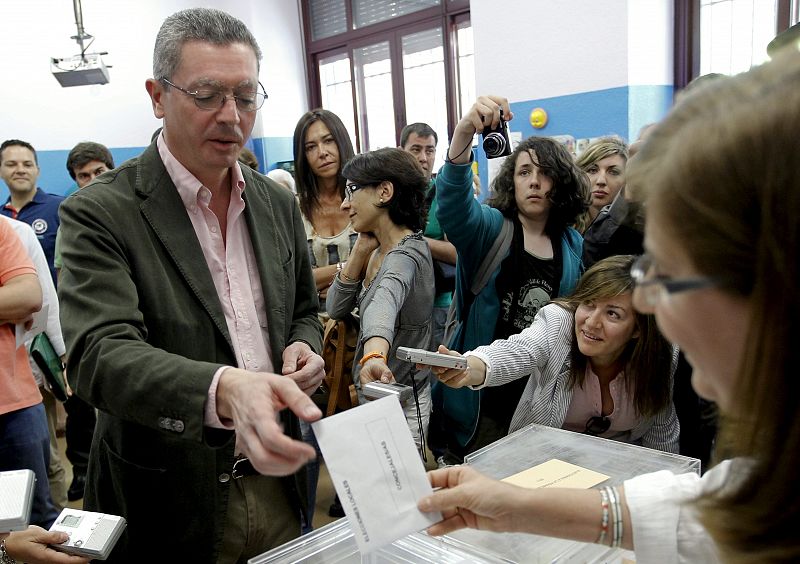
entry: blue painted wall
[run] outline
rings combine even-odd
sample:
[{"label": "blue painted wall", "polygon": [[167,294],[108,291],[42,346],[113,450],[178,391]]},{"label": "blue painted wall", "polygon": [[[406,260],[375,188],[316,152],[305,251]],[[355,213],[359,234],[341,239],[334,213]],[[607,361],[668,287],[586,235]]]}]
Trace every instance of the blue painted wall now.
[{"label": "blue painted wall", "polygon": [[[523,139],[533,135],[544,136],[570,135],[577,139],[597,137],[607,135],[617,135],[627,140],[635,140],[642,126],[661,120],[672,106],[673,88],[670,84],[654,86],[629,86],[512,103],[511,108],[515,118],[509,124],[512,132],[520,132]],[[489,192],[488,185],[487,160],[479,143],[476,153],[482,187],[481,201]],[[530,112],[536,108],[542,108],[548,113],[548,122],[543,129],[534,129],[529,120]]]},{"label": "blue painted wall", "polygon": [[[38,185],[47,192],[62,195],[69,195],[78,188],[69,175],[66,168],[66,161],[70,149],[60,150],[37,151],[40,173]],[[270,170],[278,161],[293,160],[292,137],[280,138],[259,138],[248,141],[247,145],[256,155],[260,162],[259,171],[264,172]],[[118,165],[142,153],[145,147],[124,147],[120,148],[110,148],[116,165]],[[4,182],[0,181],[0,202],[5,202],[8,198],[8,191]]]}]

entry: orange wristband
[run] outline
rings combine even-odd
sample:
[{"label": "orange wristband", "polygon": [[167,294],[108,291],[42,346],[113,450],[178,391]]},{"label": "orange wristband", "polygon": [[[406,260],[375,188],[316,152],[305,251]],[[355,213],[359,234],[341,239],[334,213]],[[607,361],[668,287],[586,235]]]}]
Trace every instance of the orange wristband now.
[{"label": "orange wristband", "polygon": [[387,358],[385,354],[379,351],[374,351],[364,355],[359,362],[359,365],[362,366],[367,361],[372,358],[381,358],[386,364]]}]

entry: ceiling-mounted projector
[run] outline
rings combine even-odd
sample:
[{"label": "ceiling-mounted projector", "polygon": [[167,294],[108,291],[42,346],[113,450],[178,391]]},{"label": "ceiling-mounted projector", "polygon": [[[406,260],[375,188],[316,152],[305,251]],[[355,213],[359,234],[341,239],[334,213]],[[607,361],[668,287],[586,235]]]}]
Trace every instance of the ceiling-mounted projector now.
[{"label": "ceiling-mounted projector", "polygon": [[[94,41],[93,36],[85,32],[83,24],[82,11],[80,0],[73,0],[73,5],[78,35],[70,37],[77,42],[80,48],[80,53],[72,57],[51,59],[51,71],[62,87],[67,87],[100,84],[107,84],[109,80],[109,74],[106,66],[102,60],[101,55],[106,55],[108,52],[94,53],[87,53],[88,49]],[[83,43],[90,39],[88,45]]]},{"label": "ceiling-mounted projector", "polygon": [[62,87],[66,87],[99,84],[105,84],[109,82],[109,74],[107,68],[103,62],[100,54],[87,54],[83,55],[77,55],[70,58],[62,59],[52,59],[51,64],[51,71]]}]

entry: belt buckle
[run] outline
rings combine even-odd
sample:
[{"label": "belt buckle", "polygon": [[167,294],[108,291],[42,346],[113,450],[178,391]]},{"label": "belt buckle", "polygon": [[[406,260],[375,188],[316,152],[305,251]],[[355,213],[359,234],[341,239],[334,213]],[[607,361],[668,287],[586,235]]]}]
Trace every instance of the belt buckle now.
[{"label": "belt buckle", "polygon": [[237,480],[246,476],[249,475],[247,466],[253,467],[247,457],[241,457],[236,459],[232,467],[231,475],[234,480]]}]

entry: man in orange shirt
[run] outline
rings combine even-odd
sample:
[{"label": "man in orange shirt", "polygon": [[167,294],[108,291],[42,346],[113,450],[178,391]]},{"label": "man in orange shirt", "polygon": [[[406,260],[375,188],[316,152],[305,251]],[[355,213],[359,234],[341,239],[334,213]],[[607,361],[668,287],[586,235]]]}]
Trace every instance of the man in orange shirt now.
[{"label": "man in orange shirt", "polygon": [[42,293],[36,271],[21,242],[7,222],[0,222],[0,470],[31,469],[36,475],[37,480],[31,518],[32,523],[48,529],[57,516],[57,512],[50,498],[47,473],[47,466],[49,462],[49,438],[42,398],[32,374],[24,346],[16,347],[15,324],[27,322],[32,314],[39,310],[42,304]]}]

